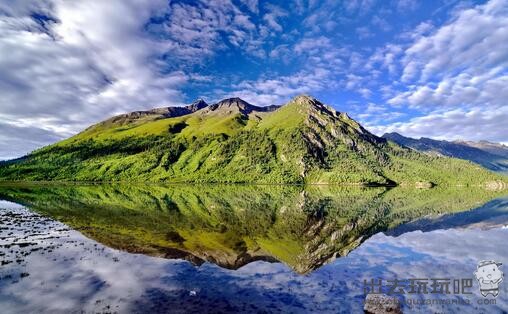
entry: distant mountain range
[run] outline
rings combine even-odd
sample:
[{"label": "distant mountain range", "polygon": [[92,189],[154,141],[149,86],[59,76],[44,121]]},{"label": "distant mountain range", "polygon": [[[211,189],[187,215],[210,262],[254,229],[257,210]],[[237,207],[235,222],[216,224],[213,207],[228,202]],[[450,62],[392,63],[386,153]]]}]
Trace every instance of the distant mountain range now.
[{"label": "distant mountain range", "polygon": [[23,158],[0,165],[0,180],[135,181],[253,183],[342,184],[377,185],[409,185],[425,187],[436,185],[482,185],[488,182],[495,186],[506,181],[506,177],[500,176],[467,161],[424,154],[388,141],[369,132],[345,113],[341,113],[309,96],[301,95],[282,106],[258,107],[237,98],[230,98],[208,106],[202,99],[188,106],[161,108],[145,111],[138,111],[113,117],[90,127],[73,137],[35,151]]},{"label": "distant mountain range", "polygon": [[406,137],[394,132],[395,133],[387,133],[381,136],[400,145],[411,148],[424,153],[432,155],[439,155],[463,159],[471,161],[493,171],[504,173],[508,174],[508,146],[500,144],[483,141],[476,142],[470,141],[452,141],[436,140],[428,138],[423,138],[417,139]]}]

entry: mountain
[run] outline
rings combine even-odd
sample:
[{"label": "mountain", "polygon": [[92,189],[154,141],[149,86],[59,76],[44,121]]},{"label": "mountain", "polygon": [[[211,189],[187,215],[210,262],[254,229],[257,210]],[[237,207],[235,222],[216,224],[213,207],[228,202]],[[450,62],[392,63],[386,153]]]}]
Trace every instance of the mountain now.
[{"label": "mountain", "polygon": [[439,155],[463,159],[471,161],[493,171],[504,173],[508,173],[508,147],[504,145],[492,143],[485,141],[476,142],[468,141],[457,141],[451,142],[447,141],[424,138],[417,139],[406,137],[394,132],[385,134],[382,137],[401,145],[432,155]]},{"label": "mountain", "polygon": [[100,126],[105,127],[110,127],[114,125],[126,125],[134,123],[138,123],[141,121],[148,121],[158,119],[177,117],[185,115],[190,114],[196,111],[204,108],[209,105],[202,99],[198,99],[193,103],[187,106],[179,107],[169,107],[157,108],[149,110],[143,111],[136,111],[129,113],[118,115],[104,121],[94,127],[96,128]]},{"label": "mountain", "polygon": [[471,141],[455,141],[455,143],[465,145],[470,147],[474,147],[492,154],[495,155],[501,156],[507,159],[508,159],[508,146],[502,144],[489,142],[487,141],[482,140],[477,142]]},{"label": "mountain", "polygon": [[366,185],[415,185],[422,186],[445,185],[481,185],[487,182],[506,182],[504,178],[466,161],[424,154],[400,146],[372,134],[345,113],[341,113],[311,97],[302,95],[296,97],[283,106],[260,107],[252,105],[238,98],[226,99],[211,105],[201,102],[182,108],[163,108],[117,116],[92,126],[70,138],[35,151],[19,161],[0,166],[0,179],[6,180],[119,181],[212,182],[235,183],[361,184]]}]

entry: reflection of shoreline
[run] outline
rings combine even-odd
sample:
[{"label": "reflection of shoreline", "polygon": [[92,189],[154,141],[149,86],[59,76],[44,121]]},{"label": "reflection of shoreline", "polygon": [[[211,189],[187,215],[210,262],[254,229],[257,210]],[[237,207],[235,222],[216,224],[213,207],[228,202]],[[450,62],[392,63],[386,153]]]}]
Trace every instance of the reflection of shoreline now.
[{"label": "reflection of shoreline", "polygon": [[506,228],[508,225],[508,197],[503,197],[491,201],[478,208],[464,212],[439,215],[438,217],[432,218],[422,218],[399,226],[393,229],[383,232],[389,236],[398,236],[405,233],[420,230],[418,231],[429,232],[434,230],[447,229],[470,229],[468,228],[486,230],[496,228]]},{"label": "reflection of shoreline", "polygon": [[467,210],[495,197],[496,193],[483,190],[463,189],[444,190],[439,188],[424,190],[400,188],[351,188],[323,186],[319,187],[286,186],[216,185],[113,185],[74,185],[0,186],[0,198],[23,204],[35,211],[61,221],[85,235],[108,246],[129,252],[168,258],[186,259],[197,265],[207,261],[229,269],[236,269],[253,261],[261,260],[283,262],[299,273],[308,273],[337,258],[345,256],[374,234],[426,216]]}]

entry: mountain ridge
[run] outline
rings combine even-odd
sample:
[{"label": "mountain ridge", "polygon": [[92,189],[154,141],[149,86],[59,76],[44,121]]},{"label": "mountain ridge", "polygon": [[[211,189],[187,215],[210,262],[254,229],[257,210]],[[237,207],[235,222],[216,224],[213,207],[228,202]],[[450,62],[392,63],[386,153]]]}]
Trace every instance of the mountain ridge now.
[{"label": "mountain ridge", "polygon": [[500,144],[491,143],[486,141],[475,142],[471,141],[452,141],[438,140],[422,137],[418,139],[407,137],[395,132],[384,134],[382,137],[395,142],[400,145],[408,147],[427,154],[439,154],[445,156],[468,160],[484,167],[490,170],[508,174],[508,147]]},{"label": "mountain ridge", "polygon": [[477,142],[473,141],[469,141],[462,140],[458,141],[453,141],[460,144],[468,145],[468,146],[477,148],[495,155],[498,155],[503,157],[508,158],[508,146],[504,145],[505,144],[496,143],[484,140],[477,141]]},{"label": "mountain ridge", "polygon": [[100,123],[106,124],[109,122],[122,124],[132,122],[140,118],[152,115],[157,116],[160,118],[168,118],[181,116],[195,112],[208,106],[208,104],[203,99],[198,99],[191,104],[184,106],[177,106],[156,108],[148,110],[139,111],[135,111],[118,115],[101,122]]},{"label": "mountain ridge", "polygon": [[218,110],[222,108],[238,108],[242,113],[247,114],[253,112],[253,111],[264,112],[275,110],[280,107],[275,105],[262,107],[253,105],[249,103],[238,97],[234,97],[232,98],[227,98],[220,101],[216,103],[209,105],[208,107],[211,111]]},{"label": "mountain ridge", "polygon": [[299,95],[283,106],[257,107],[237,98],[231,98],[206,106],[204,102],[174,110],[156,109],[120,121],[106,120],[90,127],[75,136],[33,152],[18,162],[0,166],[0,179],[5,180],[123,181],[145,181],[225,183],[357,184],[362,185],[407,185],[426,186],[454,184],[471,185],[482,185],[488,182],[504,182],[503,178],[464,161],[421,154],[388,141],[371,133],[344,112],[340,112],[307,95]]}]

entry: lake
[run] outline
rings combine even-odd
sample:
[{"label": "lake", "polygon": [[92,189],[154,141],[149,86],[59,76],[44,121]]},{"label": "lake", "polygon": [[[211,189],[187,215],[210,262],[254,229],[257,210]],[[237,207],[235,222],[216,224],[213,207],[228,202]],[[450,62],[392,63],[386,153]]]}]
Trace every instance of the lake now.
[{"label": "lake", "polygon": [[401,302],[404,313],[421,312],[502,313],[508,309],[508,291],[506,282],[500,282],[497,296],[483,296],[474,273],[480,261],[508,262],[508,197],[506,193],[475,188],[372,188],[325,186],[242,185],[68,184],[16,184],[0,185],[0,313],[97,313],[220,312],[287,313],[340,313],[363,312],[366,294],[383,293]]}]

